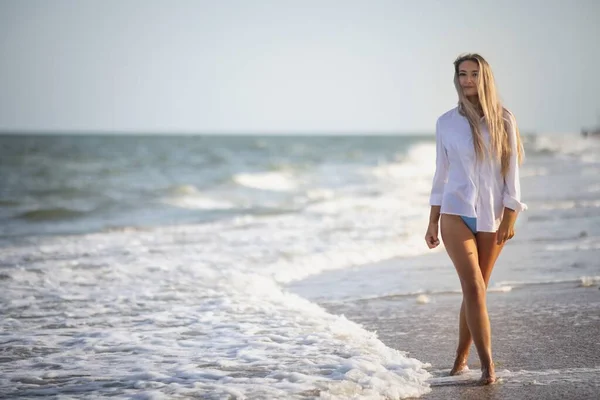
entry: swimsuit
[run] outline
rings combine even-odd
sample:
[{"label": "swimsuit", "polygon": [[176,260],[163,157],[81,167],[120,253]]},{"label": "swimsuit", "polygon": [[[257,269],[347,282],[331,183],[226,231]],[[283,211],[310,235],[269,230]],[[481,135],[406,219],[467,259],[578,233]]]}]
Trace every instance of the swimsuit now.
[{"label": "swimsuit", "polygon": [[477,224],[477,219],[474,217],[472,217],[460,216],[467,226],[472,232],[475,235],[477,232],[477,228],[476,230]]}]

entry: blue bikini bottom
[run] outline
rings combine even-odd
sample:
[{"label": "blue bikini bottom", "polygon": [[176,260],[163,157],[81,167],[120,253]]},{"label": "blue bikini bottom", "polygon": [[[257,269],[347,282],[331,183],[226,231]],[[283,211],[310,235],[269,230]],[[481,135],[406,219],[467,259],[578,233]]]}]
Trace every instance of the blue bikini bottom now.
[{"label": "blue bikini bottom", "polygon": [[470,230],[471,230],[474,235],[477,233],[476,225],[476,221],[477,221],[475,217],[469,217],[461,216],[462,219]]}]

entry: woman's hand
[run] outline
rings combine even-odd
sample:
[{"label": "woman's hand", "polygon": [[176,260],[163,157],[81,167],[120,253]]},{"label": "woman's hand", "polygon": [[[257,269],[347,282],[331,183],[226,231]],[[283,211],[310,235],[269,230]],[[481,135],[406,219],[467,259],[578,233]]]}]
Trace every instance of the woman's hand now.
[{"label": "woman's hand", "polygon": [[440,243],[438,236],[438,230],[439,232],[438,223],[436,222],[430,222],[428,226],[427,231],[425,237],[426,242],[429,248],[432,249],[438,246]]},{"label": "woman's hand", "polygon": [[516,221],[517,216],[517,212],[509,208],[505,208],[503,217],[501,223],[497,232],[497,245],[502,245],[508,240],[512,239],[515,234],[514,229],[514,225]]}]

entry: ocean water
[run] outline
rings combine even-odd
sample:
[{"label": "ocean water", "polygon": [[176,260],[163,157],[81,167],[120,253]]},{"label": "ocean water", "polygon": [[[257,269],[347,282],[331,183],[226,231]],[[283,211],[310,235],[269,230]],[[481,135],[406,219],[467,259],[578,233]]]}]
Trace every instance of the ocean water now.
[{"label": "ocean water", "polygon": [[[328,398],[403,398],[429,392],[427,361],[410,358],[405,350],[386,347],[375,334],[342,316],[329,314],[318,303],[384,296],[414,296],[426,303],[432,294],[458,290],[455,272],[446,265],[430,266],[423,238],[429,210],[427,205],[434,165],[435,145],[433,136],[284,136],[26,136],[0,136],[0,393],[12,397],[58,396],[84,398],[111,396],[119,398]],[[527,158],[522,170],[523,197],[530,209],[519,218],[518,235],[512,244],[520,258],[498,274],[493,290],[508,290],[515,285],[576,280],[587,286],[600,282],[600,142],[590,137],[525,136]],[[403,260],[410,260],[417,267],[403,270]]]}]

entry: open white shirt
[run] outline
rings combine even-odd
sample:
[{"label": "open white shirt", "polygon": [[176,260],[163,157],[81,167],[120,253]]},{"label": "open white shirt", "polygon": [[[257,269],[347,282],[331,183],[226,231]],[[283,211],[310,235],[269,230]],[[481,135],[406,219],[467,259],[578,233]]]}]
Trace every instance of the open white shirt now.
[{"label": "open white shirt", "polygon": [[[451,214],[477,218],[477,231],[488,232],[496,232],[500,224],[505,207],[519,212],[528,208],[521,200],[516,133],[514,118],[509,112],[508,136],[512,151],[507,176],[503,177],[501,173],[501,162],[485,155],[482,160],[477,160],[470,126],[466,117],[460,114],[457,106],[438,118],[436,126],[436,168],[430,198],[430,205],[440,205],[442,214]],[[480,127],[485,146],[489,148],[489,133],[485,119],[481,118]]]}]

